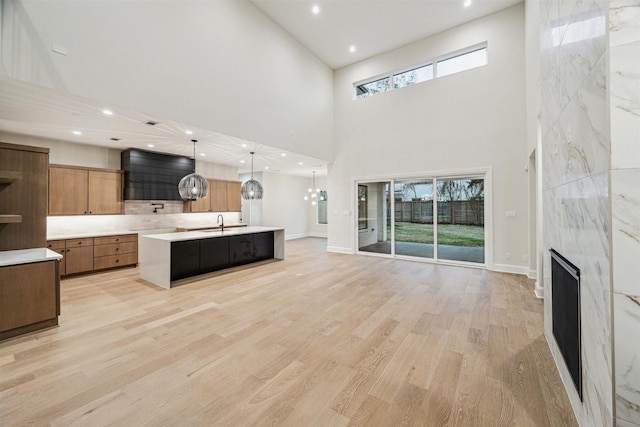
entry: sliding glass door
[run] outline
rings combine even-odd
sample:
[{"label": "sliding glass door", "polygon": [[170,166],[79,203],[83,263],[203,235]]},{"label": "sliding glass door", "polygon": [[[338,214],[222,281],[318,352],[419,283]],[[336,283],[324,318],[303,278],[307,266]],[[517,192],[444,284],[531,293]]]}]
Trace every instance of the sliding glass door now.
[{"label": "sliding glass door", "polygon": [[393,224],[395,240],[394,245],[396,255],[400,255],[427,258],[434,258],[434,237],[433,198],[434,194],[433,180],[427,180],[394,181],[395,220]]},{"label": "sliding glass door", "polygon": [[358,251],[410,258],[419,258],[440,261],[485,264],[485,225],[484,220],[485,198],[485,180],[483,175],[465,177],[433,177],[357,183],[358,237]]},{"label": "sliding glass door", "polygon": [[478,176],[477,178],[437,179],[437,253],[439,259],[477,263],[485,263],[484,212],[484,179]]}]

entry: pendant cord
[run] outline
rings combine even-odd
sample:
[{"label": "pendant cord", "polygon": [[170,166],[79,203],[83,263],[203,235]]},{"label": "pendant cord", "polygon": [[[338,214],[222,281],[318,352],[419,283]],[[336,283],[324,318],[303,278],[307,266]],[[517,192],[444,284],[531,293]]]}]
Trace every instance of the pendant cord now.
[{"label": "pendant cord", "polygon": [[193,169],[193,173],[197,172],[196,171],[196,144],[197,140],[194,139],[192,140],[193,144],[193,158],[194,162]]},{"label": "pendant cord", "polygon": [[254,168],[254,152],[251,152],[252,157],[251,162],[251,180],[255,179],[254,178],[253,172]]}]

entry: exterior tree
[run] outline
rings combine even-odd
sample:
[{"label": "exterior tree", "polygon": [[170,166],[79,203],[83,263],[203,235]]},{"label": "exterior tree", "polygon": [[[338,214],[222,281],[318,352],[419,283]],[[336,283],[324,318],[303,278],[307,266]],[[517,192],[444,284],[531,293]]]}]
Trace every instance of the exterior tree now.
[{"label": "exterior tree", "polygon": [[[462,189],[461,180],[456,180],[448,179],[438,181],[437,188],[438,202],[449,207],[449,223],[453,225],[455,222],[455,205],[453,202],[461,199]],[[446,218],[441,218],[439,209],[439,217],[446,221]]]},{"label": "exterior tree", "polygon": [[468,180],[466,186],[463,187],[464,194],[475,217],[475,225],[479,225],[483,223],[482,218],[480,217],[482,206],[484,202],[484,179],[472,179]]}]

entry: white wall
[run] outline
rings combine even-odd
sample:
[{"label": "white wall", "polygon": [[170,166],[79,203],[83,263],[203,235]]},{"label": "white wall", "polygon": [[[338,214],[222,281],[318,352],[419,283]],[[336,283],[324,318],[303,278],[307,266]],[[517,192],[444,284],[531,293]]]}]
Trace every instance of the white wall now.
[{"label": "white wall", "polygon": [[[524,8],[522,4],[336,71],[334,85],[335,118],[334,161],[330,168],[329,180],[330,208],[328,245],[332,250],[349,252],[354,250],[353,187],[354,178],[380,178],[411,174],[420,175],[446,170],[492,168],[493,174],[494,248],[493,259],[500,269],[527,273],[528,267],[522,256],[528,255],[527,220],[527,142],[525,110]],[[475,69],[359,100],[353,100],[353,82],[406,66],[479,43],[488,41],[488,65]],[[516,218],[505,218],[506,210],[518,212]],[[511,252],[511,260],[505,258],[505,252]]]},{"label": "white wall", "polygon": [[[250,201],[243,199],[242,221],[252,225],[279,226],[285,228],[285,239],[291,239],[312,236],[322,237],[323,226],[315,224],[316,219],[314,209],[310,202],[304,200],[304,196],[308,194],[308,189],[311,185],[311,178],[286,175],[264,171],[254,173],[254,178],[262,184],[264,192],[263,199]],[[250,178],[250,174],[241,174],[240,178],[244,183]],[[316,183],[322,188],[322,181],[317,179]]]},{"label": "white wall", "polygon": [[[333,124],[333,73],[329,68],[248,1],[228,0],[204,1],[120,1],[98,0],[84,2],[69,0],[44,1],[32,0],[5,0],[3,4],[1,73],[7,76],[183,123],[323,159],[330,159]],[[64,47],[68,53],[67,57],[51,51],[54,44]]]},{"label": "white wall", "polygon": [[305,178],[274,173],[265,173],[263,175],[264,198],[263,199],[263,225],[272,226],[280,226],[285,227],[285,238],[289,239],[299,237],[304,237],[308,235],[308,214],[309,202],[305,202],[303,198],[307,193],[308,185],[308,180]]}]

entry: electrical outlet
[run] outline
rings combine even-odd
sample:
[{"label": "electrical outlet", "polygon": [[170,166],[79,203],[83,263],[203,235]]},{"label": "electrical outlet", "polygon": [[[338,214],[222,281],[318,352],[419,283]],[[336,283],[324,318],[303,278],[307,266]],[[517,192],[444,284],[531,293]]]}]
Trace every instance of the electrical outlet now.
[{"label": "electrical outlet", "polygon": [[506,217],[509,218],[515,218],[516,216],[516,211],[506,211]]},{"label": "electrical outlet", "polygon": [[510,252],[506,252],[505,255],[505,259],[511,259],[511,255]]}]

